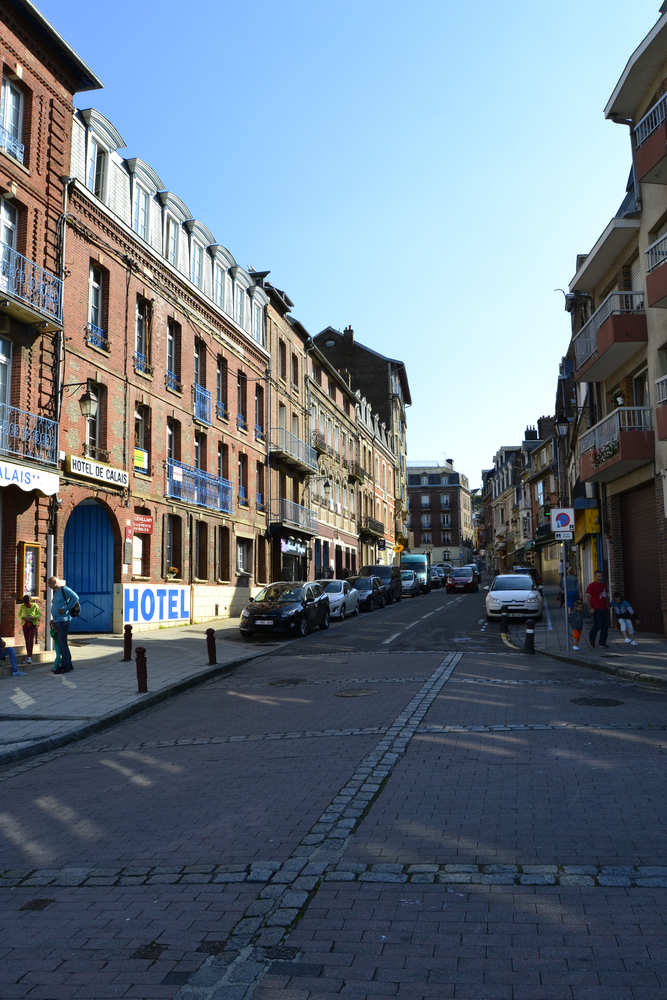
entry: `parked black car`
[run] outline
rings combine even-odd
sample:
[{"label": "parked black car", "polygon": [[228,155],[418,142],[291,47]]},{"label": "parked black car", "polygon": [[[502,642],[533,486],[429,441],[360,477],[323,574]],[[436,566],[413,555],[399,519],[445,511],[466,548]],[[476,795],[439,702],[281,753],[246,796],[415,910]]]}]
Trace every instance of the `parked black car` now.
[{"label": "parked black car", "polygon": [[348,583],[358,591],[359,595],[359,604],[360,610],[369,611],[384,607],[387,602],[387,595],[383,584],[380,578],[374,575],[369,576],[348,577]]},{"label": "parked black car", "polygon": [[386,590],[387,603],[391,604],[395,601],[400,601],[402,594],[401,578],[399,566],[393,565],[388,566],[380,565],[367,565],[360,568],[360,576],[377,576],[382,582]]},{"label": "parked black car", "polygon": [[329,625],[329,600],[322,587],[315,583],[276,582],[270,584],[258,593],[241,614],[240,631],[244,636],[249,637],[256,633],[269,633],[284,632],[305,636],[316,626],[326,629]]}]

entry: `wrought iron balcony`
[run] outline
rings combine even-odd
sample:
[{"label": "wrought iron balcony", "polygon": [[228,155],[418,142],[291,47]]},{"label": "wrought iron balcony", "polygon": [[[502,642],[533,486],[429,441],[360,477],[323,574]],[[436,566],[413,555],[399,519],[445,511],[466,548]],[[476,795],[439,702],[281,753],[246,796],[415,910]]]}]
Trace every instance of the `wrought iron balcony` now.
[{"label": "wrought iron balcony", "polygon": [[168,369],[165,371],[165,384],[168,389],[178,392],[182,392],[182,385],[179,377],[177,373]]},{"label": "wrought iron balcony", "polygon": [[287,499],[281,499],[274,502],[272,506],[272,520],[296,528],[305,533],[317,534],[317,524],[314,511]]},{"label": "wrought iron balcony", "polygon": [[293,465],[301,471],[313,473],[317,471],[317,454],[315,449],[282,427],[270,429],[270,452],[279,456],[285,461]]},{"label": "wrought iron balcony", "polygon": [[86,343],[94,347],[105,351],[109,351],[109,342],[104,330],[92,323],[88,323],[86,329]]},{"label": "wrought iron balcony", "polygon": [[313,445],[315,449],[318,453],[322,454],[326,453],[328,449],[325,436],[323,432],[315,431],[313,433]]},{"label": "wrought iron balcony", "polygon": [[0,404],[0,453],[17,455],[23,458],[55,466],[58,460],[58,422],[5,404]]},{"label": "wrought iron balcony", "polygon": [[654,434],[652,428],[652,410],[647,407],[619,407],[589,430],[582,434],[579,440],[580,480],[607,482],[615,479],[640,466],[653,461],[655,453]]},{"label": "wrought iron balcony", "polygon": [[209,425],[211,424],[211,393],[204,387],[195,382],[193,389],[194,395],[194,416],[196,420]]},{"label": "wrought iron balcony", "polygon": [[229,413],[227,405],[224,401],[218,400],[216,403],[216,415],[218,419],[223,420],[229,420]]},{"label": "wrought iron balcony", "polygon": [[134,371],[151,377],[153,373],[153,369],[148,360],[148,357],[142,352],[135,352],[133,357]]},{"label": "wrought iron balcony", "polygon": [[62,324],[62,280],[20,254],[6,243],[0,241],[0,297],[9,296],[13,301],[7,302],[10,312],[15,312],[19,318],[26,322],[47,318],[57,325]]},{"label": "wrought iron balcony", "polygon": [[4,126],[0,125],[0,148],[22,164],[24,163],[25,148],[23,143],[14,138]]},{"label": "wrought iron balcony", "polygon": [[376,537],[383,538],[384,536],[384,524],[380,521],[372,517],[365,515],[360,520],[359,532]]},{"label": "wrought iron balcony", "polygon": [[604,380],[639,349],[639,345],[647,342],[647,331],[643,292],[628,292],[614,291],[608,295],[588,321],[574,337],[573,344],[575,355],[575,377],[579,380],[595,382]]},{"label": "wrought iron balcony", "polygon": [[233,510],[231,483],[225,479],[211,475],[204,471],[186,465],[174,459],[167,459],[166,466],[166,496],[213,510],[231,514]]},{"label": "wrought iron balcony", "polygon": [[247,488],[243,485],[239,485],[238,490],[238,497],[239,505],[242,506],[247,507],[249,504]]},{"label": "wrought iron balcony", "polygon": [[348,479],[351,481],[363,482],[365,475],[362,465],[356,460],[351,460],[349,467]]}]

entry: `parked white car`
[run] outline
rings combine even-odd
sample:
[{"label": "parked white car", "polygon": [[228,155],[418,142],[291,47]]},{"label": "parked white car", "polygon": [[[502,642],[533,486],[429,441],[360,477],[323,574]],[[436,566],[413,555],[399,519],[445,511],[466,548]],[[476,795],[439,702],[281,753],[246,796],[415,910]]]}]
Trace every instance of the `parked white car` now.
[{"label": "parked white car", "polygon": [[330,617],[343,620],[347,615],[359,615],[359,595],[357,590],[344,580],[319,580],[318,582],[323,588],[329,599]]},{"label": "parked white car", "polygon": [[502,618],[503,614],[513,617],[541,619],[543,606],[542,596],[536,587],[531,576],[527,574],[512,573],[496,576],[490,587],[483,588],[487,591],[485,600],[487,620]]}]

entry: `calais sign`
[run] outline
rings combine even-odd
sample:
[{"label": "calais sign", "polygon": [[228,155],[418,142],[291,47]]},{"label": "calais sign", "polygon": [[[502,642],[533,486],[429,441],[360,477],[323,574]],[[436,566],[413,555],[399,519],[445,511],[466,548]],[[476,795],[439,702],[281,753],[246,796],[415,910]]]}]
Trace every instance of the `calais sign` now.
[{"label": "calais sign", "polygon": [[110,466],[91,459],[68,455],[66,461],[66,470],[73,474],[102,482],[111,485],[127,488],[129,484],[129,474],[124,470]]},{"label": "calais sign", "polygon": [[60,479],[58,475],[30,467],[4,461],[0,461],[0,486],[16,486],[26,493],[34,490],[38,490],[46,495],[53,495],[58,492]]},{"label": "calais sign", "polygon": [[180,585],[132,585],[123,586],[123,624],[169,623],[190,622],[190,587]]}]

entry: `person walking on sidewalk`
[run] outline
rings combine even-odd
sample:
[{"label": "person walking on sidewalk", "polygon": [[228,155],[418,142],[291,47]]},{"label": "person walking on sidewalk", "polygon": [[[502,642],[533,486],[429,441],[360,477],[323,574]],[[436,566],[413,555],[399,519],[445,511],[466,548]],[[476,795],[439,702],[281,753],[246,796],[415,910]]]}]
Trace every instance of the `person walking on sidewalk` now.
[{"label": "person walking on sidewalk", "polygon": [[38,603],[29,594],[25,594],[18,609],[18,618],[21,623],[26,647],[26,653],[25,664],[32,664],[32,655],[34,643],[37,635],[38,627],[41,617],[41,610]]},{"label": "person walking on sidewalk", "polygon": [[580,648],[579,644],[582,628],[583,630],[583,603],[579,600],[575,600],[573,607],[568,614],[568,618],[572,633],[573,644],[572,649],[577,652]]},{"label": "person walking on sidewalk", "polygon": [[633,638],[634,632],[634,628],[632,619],[634,615],[634,610],[627,600],[624,599],[621,594],[616,592],[611,607],[615,613],[618,624],[626,644],[639,645]]},{"label": "person walking on sidewalk", "polygon": [[609,605],[607,585],[604,581],[604,574],[600,571],[596,571],[594,581],[589,584],[586,591],[586,599],[593,616],[593,624],[589,634],[589,643],[593,649],[595,645],[595,640],[599,632],[600,637],[599,646],[607,649],[607,639],[609,624]]},{"label": "person walking on sidewalk", "polygon": [[72,616],[71,611],[79,601],[78,596],[72,589],[67,587],[65,581],[53,575],[47,582],[49,587],[53,590],[53,595],[51,609],[52,618],[62,658],[61,665],[53,672],[60,674],[70,672],[73,668],[70,650],[68,644],[68,635]]}]

